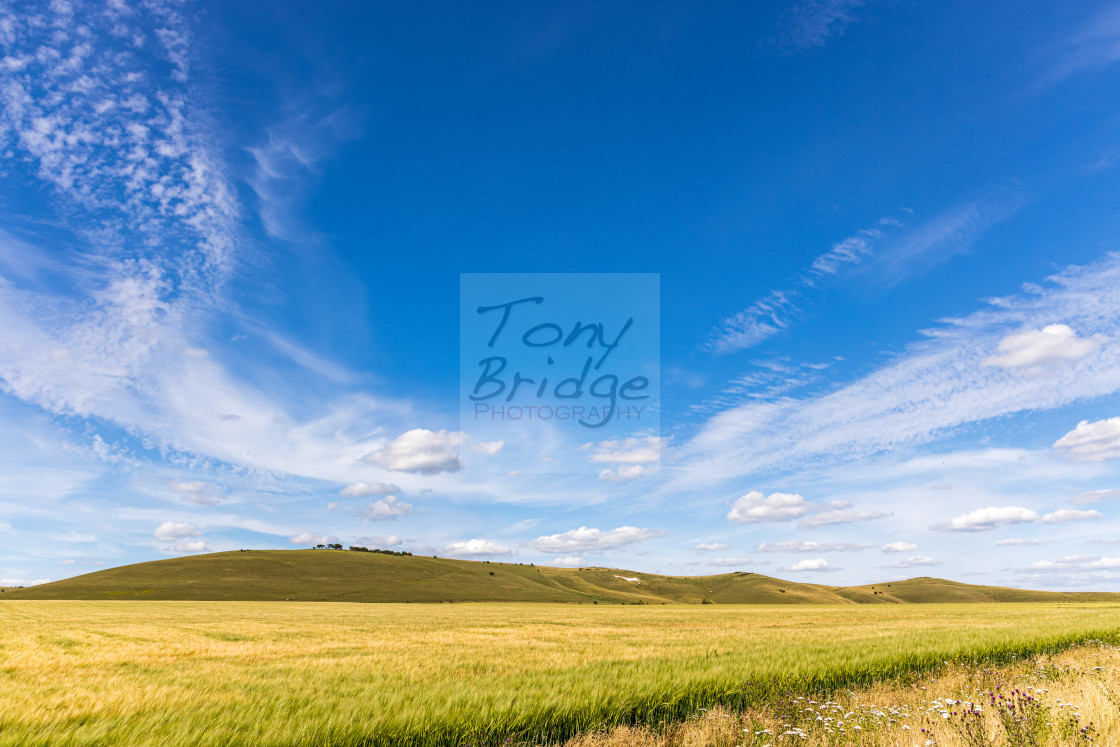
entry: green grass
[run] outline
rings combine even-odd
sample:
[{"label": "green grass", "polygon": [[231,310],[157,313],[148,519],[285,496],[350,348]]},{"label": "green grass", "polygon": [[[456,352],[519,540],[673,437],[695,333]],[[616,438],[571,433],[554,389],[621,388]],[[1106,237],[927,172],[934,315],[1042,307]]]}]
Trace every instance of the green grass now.
[{"label": "green grass", "polygon": [[[0,594],[0,601],[20,599],[284,601],[413,602],[561,602],[591,604],[701,604],[705,597],[715,604],[892,604],[921,602],[1064,601],[1069,602],[1120,601],[1120,594],[1043,592],[970,585],[930,578],[858,587],[834,587],[785,581],[753,573],[738,572],[711,576],[668,576],[605,568],[574,569],[329,550],[282,550],[212,553],[111,568],[65,580]],[[640,577],[640,586],[618,577]]]},{"label": "green grass", "polygon": [[1120,604],[1027,604],[763,606],[648,606],[528,604],[385,605],[154,601],[66,602],[8,600],[0,605],[0,745],[339,745],[442,745],[560,738],[596,726],[680,718],[717,702],[754,702],[777,690],[824,691],[932,668],[949,659],[998,661],[1091,638],[1115,640],[1120,627]]}]

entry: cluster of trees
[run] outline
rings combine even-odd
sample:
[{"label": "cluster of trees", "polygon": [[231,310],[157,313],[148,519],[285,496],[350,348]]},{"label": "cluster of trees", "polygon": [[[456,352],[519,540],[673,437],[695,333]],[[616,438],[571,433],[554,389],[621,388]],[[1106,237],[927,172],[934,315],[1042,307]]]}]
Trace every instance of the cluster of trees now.
[{"label": "cluster of trees", "polygon": [[[376,553],[397,556],[412,556],[412,552],[402,551],[384,550],[376,548],[372,550],[362,546],[349,546],[349,551]],[[342,550],[343,546],[338,543],[332,543],[330,544],[318,544],[312,549],[323,549]]]},{"label": "cluster of trees", "polygon": [[412,552],[402,551],[384,550],[375,548],[371,550],[365,547],[359,546],[350,546],[348,550],[359,552],[366,552],[377,553],[396,556],[412,556]]}]

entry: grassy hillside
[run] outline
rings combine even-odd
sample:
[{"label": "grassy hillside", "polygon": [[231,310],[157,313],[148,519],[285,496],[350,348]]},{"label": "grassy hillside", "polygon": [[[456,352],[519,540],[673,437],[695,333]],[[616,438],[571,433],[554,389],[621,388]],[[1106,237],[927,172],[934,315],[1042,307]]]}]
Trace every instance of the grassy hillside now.
[{"label": "grassy hillside", "polygon": [[940,579],[922,578],[858,587],[832,587],[784,581],[753,573],[733,573],[710,576],[665,576],[599,567],[575,569],[332,550],[277,550],[215,553],[162,560],[107,569],[48,584],[2,592],[0,599],[114,600],[119,599],[184,600],[394,602],[552,602],[614,604],[701,604],[706,600],[715,604],[882,604],[954,602],[1120,601],[1120,594],[1040,592],[962,584]]}]

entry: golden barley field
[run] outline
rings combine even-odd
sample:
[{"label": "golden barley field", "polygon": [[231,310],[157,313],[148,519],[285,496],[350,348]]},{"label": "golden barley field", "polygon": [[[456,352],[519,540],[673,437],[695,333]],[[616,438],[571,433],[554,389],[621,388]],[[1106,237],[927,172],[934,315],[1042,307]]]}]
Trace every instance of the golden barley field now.
[{"label": "golden barley field", "polygon": [[701,709],[686,719],[657,727],[623,726],[587,732],[568,740],[563,747],[762,747],[777,745],[808,747],[1062,747],[1120,744],[1120,646],[1094,641],[1058,653],[1022,657],[998,666],[947,664],[923,676],[852,690],[844,688],[827,698],[792,694],[742,709],[719,707]]},{"label": "golden barley field", "polygon": [[456,604],[452,605],[223,602],[76,602],[15,600],[0,602],[0,745],[478,745],[555,743],[581,733],[621,724],[660,724],[685,719],[721,703],[740,709],[868,685],[944,666],[945,661],[997,663],[1054,651],[1088,638],[1114,641],[1120,629],[1120,604],[1046,604],[867,606],[610,606],[531,604]]}]

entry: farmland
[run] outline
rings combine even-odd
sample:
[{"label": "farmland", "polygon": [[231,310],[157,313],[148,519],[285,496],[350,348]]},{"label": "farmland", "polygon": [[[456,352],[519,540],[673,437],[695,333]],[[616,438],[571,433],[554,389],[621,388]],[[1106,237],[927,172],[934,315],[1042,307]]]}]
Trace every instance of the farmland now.
[{"label": "farmland", "polygon": [[934,670],[948,660],[999,662],[1093,638],[1114,640],[1120,628],[1120,605],[1110,603],[744,606],[723,605],[393,604],[372,605],[298,602],[28,601],[7,598],[0,605],[0,745],[320,745],[534,743],[559,740],[596,727],[681,719],[720,702],[736,706],[764,704],[784,690],[821,693]]}]

